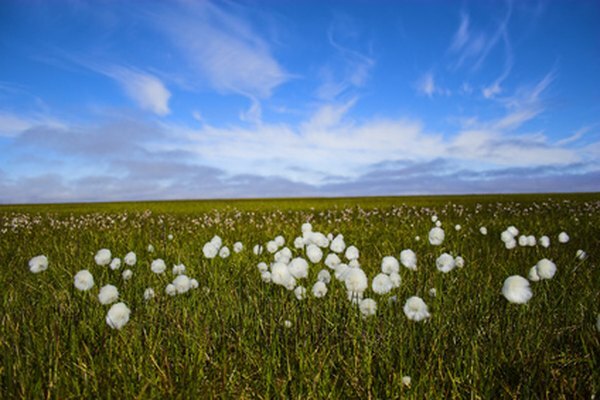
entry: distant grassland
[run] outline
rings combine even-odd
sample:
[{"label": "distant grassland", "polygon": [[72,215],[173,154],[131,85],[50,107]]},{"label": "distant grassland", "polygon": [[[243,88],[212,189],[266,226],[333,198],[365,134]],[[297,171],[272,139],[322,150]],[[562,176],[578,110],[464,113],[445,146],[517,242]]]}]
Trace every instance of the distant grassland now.
[{"label": "distant grassland", "polygon": [[[0,206],[0,398],[204,398],[385,399],[508,398],[587,399],[600,392],[600,332],[595,328],[600,308],[600,193],[572,194],[384,197],[362,198],[179,201]],[[411,248],[417,255],[417,272],[401,267],[402,284],[387,295],[378,295],[369,288],[364,295],[377,301],[377,314],[364,319],[347,297],[344,284],[333,277],[325,298],[314,298],[310,291],[324,262],[311,265],[308,278],[297,282],[307,288],[307,298],[300,301],[285,287],[263,283],[256,264],[273,262],[273,254],[253,255],[252,248],[282,234],[296,258],[305,252],[292,246],[303,222],[311,222],[315,231],[344,235],[346,243],[360,248],[360,263],[370,281],[380,272],[381,258]],[[531,283],[533,298],[525,305],[509,304],[500,292],[505,278],[515,274],[527,277],[529,269],[544,257],[553,260],[559,269],[554,279]],[[119,297],[131,310],[131,321],[120,330],[113,330],[104,322],[109,307],[98,303],[98,289],[109,283],[119,287]],[[109,248],[115,258],[132,251],[138,255],[131,280],[122,280],[123,265],[118,271],[96,265],[93,257],[100,248]],[[499,236],[511,224],[524,235],[549,236],[552,245],[506,249]],[[198,280],[200,288],[172,297],[165,294],[165,286],[173,280],[172,265],[185,263],[187,275]],[[229,248],[239,240],[245,249],[226,258],[205,259],[201,247],[217,234]],[[405,300],[414,295],[424,298],[432,317],[426,322],[409,321],[402,311]],[[443,274],[436,269],[435,260],[443,251],[465,258],[465,266]],[[96,285],[87,293],[75,290],[72,278],[81,268],[91,271]],[[438,216],[447,235],[441,246],[431,246],[427,239],[434,215]],[[49,269],[36,275],[28,271],[28,259],[39,254],[49,257]],[[162,257],[169,268],[160,276],[149,270],[152,260]],[[567,244],[558,243],[557,236],[565,230],[571,238]],[[151,286],[157,297],[146,302],[142,295]],[[588,254],[584,261],[574,256],[580,248]],[[410,387],[401,381],[404,376],[411,376]],[[478,232],[482,225],[488,229],[487,236]]]}]

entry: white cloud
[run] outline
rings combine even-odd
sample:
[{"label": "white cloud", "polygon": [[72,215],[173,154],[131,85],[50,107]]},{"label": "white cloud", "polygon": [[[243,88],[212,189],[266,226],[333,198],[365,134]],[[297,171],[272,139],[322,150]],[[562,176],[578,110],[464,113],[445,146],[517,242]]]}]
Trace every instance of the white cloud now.
[{"label": "white cloud", "polygon": [[421,94],[425,95],[431,98],[436,91],[436,88],[433,73],[428,72],[423,74],[417,83],[417,91]]},{"label": "white cloud", "polygon": [[120,83],[128,97],[135,101],[141,109],[149,111],[161,116],[165,116],[171,112],[168,104],[171,94],[162,82],[155,76],[143,72],[128,68],[115,66],[106,69],[105,73]]}]

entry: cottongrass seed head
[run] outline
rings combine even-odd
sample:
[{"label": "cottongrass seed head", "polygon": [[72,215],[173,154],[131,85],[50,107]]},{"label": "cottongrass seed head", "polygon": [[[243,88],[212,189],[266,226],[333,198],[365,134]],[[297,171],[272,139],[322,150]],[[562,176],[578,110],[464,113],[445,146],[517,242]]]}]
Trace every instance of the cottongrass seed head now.
[{"label": "cottongrass seed head", "polygon": [[119,330],[125,326],[128,322],[130,317],[130,309],[122,301],[113,305],[109,310],[106,317],[106,322],[111,328]]},{"label": "cottongrass seed head", "polygon": [[86,291],[90,289],[94,286],[94,279],[91,273],[86,269],[78,272],[74,277],[74,284],[75,288],[81,291]]},{"label": "cottongrass seed head", "polygon": [[39,255],[30,259],[28,264],[30,272],[34,273],[38,273],[44,271],[48,268],[48,260],[46,256],[44,255]]},{"label": "cottongrass seed head", "polygon": [[502,294],[509,302],[519,304],[525,304],[530,300],[532,296],[532,292],[528,280],[518,275],[508,276],[504,282],[502,289]]},{"label": "cottongrass seed head", "polygon": [[415,321],[421,321],[426,319],[430,317],[427,304],[418,296],[413,296],[406,300],[403,310],[408,319]]}]

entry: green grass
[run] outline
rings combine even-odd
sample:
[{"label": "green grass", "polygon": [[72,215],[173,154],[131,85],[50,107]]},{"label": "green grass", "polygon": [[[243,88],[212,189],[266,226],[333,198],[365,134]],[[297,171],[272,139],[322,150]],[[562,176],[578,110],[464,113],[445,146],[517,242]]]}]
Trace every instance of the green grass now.
[{"label": "green grass", "polygon": [[[600,194],[563,195],[465,196],[376,198],[154,202],[18,206],[0,206],[0,293],[2,306],[0,332],[0,398],[320,398],[415,398],[589,398],[600,391],[600,333],[594,328],[600,309]],[[256,264],[273,257],[252,255],[251,247],[282,234],[293,251],[292,243],[306,220],[318,231],[344,234],[347,245],[354,244],[361,250],[360,262],[370,281],[379,271],[382,257],[411,247],[418,255],[418,271],[401,270],[402,284],[389,295],[378,296],[369,289],[364,295],[378,301],[377,316],[364,319],[347,299],[344,284],[333,279],[326,298],[300,301],[282,287],[262,283]],[[528,269],[544,256],[555,261],[559,271],[553,280],[532,283],[533,297],[527,305],[509,304],[500,293],[504,278],[514,274],[527,276]],[[109,306],[102,306],[96,298],[100,287],[109,283],[118,286],[121,300],[132,309],[131,320],[120,332],[109,328],[104,320]],[[119,258],[132,250],[139,256],[132,280],[124,282],[119,272],[94,265],[94,254],[101,248],[108,248]],[[524,234],[549,235],[552,246],[506,250],[498,236],[508,225],[516,225]],[[167,297],[163,288],[173,279],[169,267],[181,261],[187,266],[187,274],[200,282],[200,288],[183,295]],[[230,248],[237,239],[244,243],[245,250],[226,259],[204,260],[202,245],[217,233]],[[425,323],[410,322],[401,310],[405,300],[414,294],[423,297],[433,316]],[[435,269],[435,259],[444,251],[465,257],[466,267],[443,274]],[[428,244],[427,237],[433,213],[440,217],[446,232],[446,241],[439,248]],[[73,274],[86,267],[93,273],[96,285],[87,293],[73,288]],[[48,270],[36,275],[28,272],[27,261],[35,255],[46,254],[51,262]],[[161,257],[168,263],[168,272],[159,277],[150,271],[151,260]],[[308,280],[299,282],[310,290],[319,270],[326,266],[312,266]],[[158,296],[147,303],[142,299],[145,288],[153,286]],[[568,244],[559,244],[556,236],[565,229],[572,238]],[[590,255],[583,262],[574,256],[579,248]],[[401,378],[411,376],[411,387],[402,386]],[[428,297],[430,287],[438,289],[436,298]],[[478,233],[481,225],[488,227],[487,237]],[[157,248],[154,254],[145,251],[150,242]],[[462,231],[455,232],[454,224],[462,224]],[[387,301],[394,294],[397,303]]]}]

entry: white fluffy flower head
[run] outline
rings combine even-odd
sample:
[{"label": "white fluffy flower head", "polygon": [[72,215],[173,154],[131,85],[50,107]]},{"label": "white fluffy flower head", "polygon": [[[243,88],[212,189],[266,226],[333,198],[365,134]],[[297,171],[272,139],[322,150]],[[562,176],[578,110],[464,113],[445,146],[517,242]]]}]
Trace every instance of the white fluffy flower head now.
[{"label": "white fluffy flower head", "polygon": [[81,291],[86,291],[90,289],[94,286],[94,279],[91,273],[87,270],[82,270],[77,273],[74,278],[74,287]]},{"label": "white fluffy flower head", "polygon": [[124,263],[129,266],[133,266],[135,265],[137,261],[137,257],[135,253],[131,251],[132,252],[127,253],[124,258]]},{"label": "white fluffy flower head", "polygon": [[106,317],[106,322],[111,328],[119,330],[128,323],[130,316],[130,310],[122,301],[113,305],[109,310]]},{"label": "white fluffy flower head", "polygon": [[109,264],[111,262],[112,258],[111,251],[108,249],[100,249],[96,254],[94,258],[97,265],[101,266],[105,266]]},{"label": "white fluffy flower head", "polygon": [[435,227],[430,230],[430,231],[428,236],[430,244],[436,246],[441,245],[443,242],[445,238],[445,233],[443,229],[439,227]]},{"label": "white fluffy flower head", "polygon": [[532,292],[528,280],[518,275],[514,275],[507,278],[504,282],[502,289],[502,293],[507,300],[512,303],[521,304],[527,303],[532,297]]},{"label": "white fluffy flower head", "polygon": [[166,269],[166,265],[163,259],[156,259],[152,261],[151,266],[151,270],[156,274],[160,274],[164,273]]},{"label": "white fluffy flower head", "polygon": [[105,305],[113,303],[118,300],[119,294],[118,289],[113,285],[108,284],[102,287],[99,293],[98,298],[101,304]]},{"label": "white fluffy flower head", "polygon": [[400,254],[400,260],[403,266],[411,270],[416,271],[417,269],[417,259],[416,255],[413,250],[409,249],[404,249]]},{"label": "white fluffy flower head", "polygon": [[410,320],[417,321],[421,321],[430,317],[427,304],[418,296],[411,296],[406,302],[403,308],[404,313]]},{"label": "white fluffy flower head", "polygon": [[33,273],[38,273],[44,271],[48,268],[48,260],[46,256],[44,255],[40,255],[34,257],[30,259],[29,264],[29,270]]},{"label": "white fluffy flower head", "polygon": [[399,263],[397,259],[395,257],[391,256],[386,256],[382,258],[381,267],[381,271],[385,274],[398,273],[399,271]]}]

